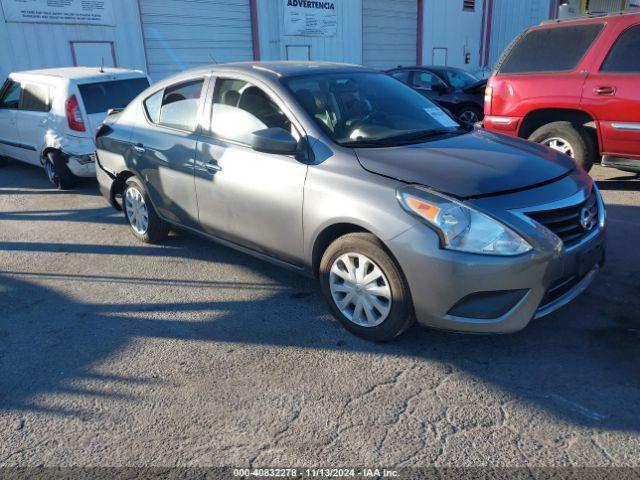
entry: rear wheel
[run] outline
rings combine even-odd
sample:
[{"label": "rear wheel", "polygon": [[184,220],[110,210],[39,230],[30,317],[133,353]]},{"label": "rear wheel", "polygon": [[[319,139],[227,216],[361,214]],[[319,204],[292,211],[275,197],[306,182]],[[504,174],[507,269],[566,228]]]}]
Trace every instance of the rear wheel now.
[{"label": "rear wheel", "polygon": [[69,169],[61,153],[59,152],[49,152],[46,156],[44,164],[45,172],[50,183],[60,190],[66,190],[72,188],[76,182],[76,178]]},{"label": "rear wheel", "polygon": [[126,181],[126,185],[123,195],[123,207],[124,213],[129,225],[131,233],[139,240],[145,243],[159,243],[167,237],[170,228],[168,224],[158,216],[154,208],[142,183],[133,176]]},{"label": "rear wheel", "polygon": [[586,129],[580,125],[562,121],[550,123],[539,128],[530,135],[529,140],[539,143],[572,157],[577,164],[587,171],[591,170],[597,154],[595,144],[592,137]]},{"label": "rear wheel", "polygon": [[375,236],[365,233],[355,233],[343,236],[330,245],[323,256],[320,267],[320,280],[322,293],[334,316],[351,332],[366,339],[374,341],[388,341],[399,335],[411,326],[414,320],[413,307],[408,287],[402,271]]}]

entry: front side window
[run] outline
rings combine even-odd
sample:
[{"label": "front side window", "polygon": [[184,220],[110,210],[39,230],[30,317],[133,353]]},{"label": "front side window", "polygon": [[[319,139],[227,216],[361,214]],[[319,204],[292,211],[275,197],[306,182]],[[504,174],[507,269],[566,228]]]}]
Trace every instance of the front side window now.
[{"label": "front side window", "polygon": [[480,80],[473,75],[469,73],[464,71],[452,70],[446,70],[445,74],[450,85],[454,88],[459,89],[463,89],[474,85],[478,83]]},{"label": "front side window", "polygon": [[640,25],[636,25],[624,31],[616,41],[604,62],[600,71],[606,72],[619,73],[640,73]]},{"label": "front side window", "polygon": [[151,122],[163,126],[191,132],[196,130],[198,118],[198,110],[204,79],[198,79],[171,86],[152,95],[144,101],[144,107],[148,117]]},{"label": "front side window", "polygon": [[22,101],[20,105],[20,110],[39,112],[45,112],[49,111],[49,102],[48,87],[34,84],[24,84],[22,91]]},{"label": "front side window", "polygon": [[21,91],[21,87],[19,83],[8,80],[5,85],[4,92],[0,101],[0,108],[5,109],[18,109],[20,100]]},{"label": "front side window", "polygon": [[603,24],[588,24],[586,25],[575,25],[531,30],[517,40],[513,47],[507,51],[505,58],[501,60],[498,73],[503,74],[512,74],[546,72],[557,72],[570,71],[576,68],[602,29]]},{"label": "front side window", "polygon": [[421,142],[426,138],[446,134],[462,133],[459,124],[432,102],[408,86],[382,73],[364,72],[335,73],[291,78],[284,80],[285,84],[316,123],[334,141],[344,146],[363,146],[370,147]]},{"label": "front side window", "polygon": [[292,125],[288,118],[271,98],[261,89],[247,82],[231,79],[217,79],[213,101],[211,123],[211,131],[215,136],[247,145],[251,144],[251,134],[256,131],[268,128],[282,128],[288,131],[292,131]]}]

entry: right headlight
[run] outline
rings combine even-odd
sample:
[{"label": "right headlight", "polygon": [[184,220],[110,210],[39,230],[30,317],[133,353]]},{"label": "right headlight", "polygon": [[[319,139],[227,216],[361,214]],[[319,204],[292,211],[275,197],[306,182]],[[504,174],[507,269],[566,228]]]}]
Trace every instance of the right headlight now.
[{"label": "right headlight", "polygon": [[444,248],[463,252],[480,254],[508,256],[519,255],[532,250],[532,246],[519,235],[498,221],[462,203],[437,193],[417,187],[407,187],[398,190],[398,199],[404,209],[429,225],[439,234]]}]

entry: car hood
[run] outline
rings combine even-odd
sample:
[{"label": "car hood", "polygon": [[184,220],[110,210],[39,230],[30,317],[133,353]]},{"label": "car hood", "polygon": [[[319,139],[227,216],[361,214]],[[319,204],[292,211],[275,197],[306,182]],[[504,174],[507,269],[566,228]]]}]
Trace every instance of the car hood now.
[{"label": "car hood", "polygon": [[480,80],[476,83],[467,87],[462,89],[463,92],[470,94],[475,94],[482,93],[483,95],[487,84],[487,80],[486,79],[484,80]]},{"label": "car hood", "polygon": [[477,130],[466,134],[453,136],[413,145],[383,148],[362,148],[354,150],[363,168],[370,172],[399,180],[408,183],[419,184],[461,198],[482,196],[527,188],[563,177],[576,167],[569,157],[542,146],[519,139]]}]

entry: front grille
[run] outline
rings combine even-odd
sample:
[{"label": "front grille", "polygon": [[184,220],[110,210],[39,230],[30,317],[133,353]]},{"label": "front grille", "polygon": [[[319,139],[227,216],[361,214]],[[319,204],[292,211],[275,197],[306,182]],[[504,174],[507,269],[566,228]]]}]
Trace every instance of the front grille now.
[{"label": "front grille", "polygon": [[584,201],[578,204],[563,208],[551,210],[528,212],[528,216],[547,228],[560,238],[567,247],[574,245],[592,232],[597,227],[599,214],[598,208],[598,204],[595,191],[592,191],[591,195]]},{"label": "front grille", "polygon": [[541,303],[539,308],[541,309],[547,306],[560,298],[572,290],[584,277],[580,277],[576,275],[564,278],[555,282],[547,292]]}]

